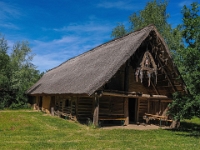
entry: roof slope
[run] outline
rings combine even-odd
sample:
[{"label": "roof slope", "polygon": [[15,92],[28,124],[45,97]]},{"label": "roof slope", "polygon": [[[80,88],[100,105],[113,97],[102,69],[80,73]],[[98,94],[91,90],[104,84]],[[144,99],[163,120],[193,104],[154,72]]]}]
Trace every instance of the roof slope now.
[{"label": "roof slope", "polygon": [[59,66],[45,73],[43,77],[34,85],[26,92],[29,94],[43,94],[41,93],[48,94],[86,94],[91,95],[108,81],[127,60],[131,57],[141,44],[147,37],[151,31],[155,31],[157,34],[156,28],[152,25],[146,27],[142,29],[129,34],[125,36],[101,45],[91,50],[65,62]]}]

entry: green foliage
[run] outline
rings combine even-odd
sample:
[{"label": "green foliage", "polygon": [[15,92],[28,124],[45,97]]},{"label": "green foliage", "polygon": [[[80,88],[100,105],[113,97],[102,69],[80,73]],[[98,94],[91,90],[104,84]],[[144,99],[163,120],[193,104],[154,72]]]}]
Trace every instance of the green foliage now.
[{"label": "green foliage", "polygon": [[190,119],[195,115],[198,113],[195,113],[196,108],[197,108],[194,103],[196,101],[192,101],[192,99],[191,95],[183,95],[177,92],[173,95],[174,100],[169,106],[170,110],[170,114],[172,115],[175,120],[186,119],[186,118]]},{"label": "green foliage", "polygon": [[40,78],[40,74],[38,70],[36,70],[36,68],[31,62],[33,58],[33,55],[31,54],[31,50],[29,47],[28,42],[19,42],[14,45],[11,53],[9,57],[7,50],[8,51],[7,41],[6,41],[4,37],[0,38],[0,109],[7,107],[13,108],[17,108],[25,106],[27,102],[27,98],[24,92]]},{"label": "green foliage", "polygon": [[175,107],[180,108],[180,110],[175,112],[173,110],[173,114],[177,116],[175,117],[186,118],[190,118],[195,115],[196,116],[200,117],[200,63],[200,57],[199,59],[200,53],[200,24],[199,7],[200,5],[197,3],[192,3],[190,9],[185,6],[184,6],[182,11],[183,15],[183,24],[179,25],[176,29],[181,31],[182,35],[183,44],[174,52],[174,59],[177,66],[187,86],[187,90],[189,91],[189,95],[184,96],[180,96],[182,95],[176,93],[174,96],[175,100],[172,104],[171,106],[171,110],[175,109]]},{"label": "green foliage", "polygon": [[1,110],[4,106],[8,106],[9,104],[10,94],[7,92],[5,91],[9,91],[10,87],[8,86],[10,85],[9,78],[10,72],[9,74],[10,68],[9,64],[10,60],[10,59],[7,53],[8,49],[7,41],[3,38],[5,37],[1,37],[0,40],[0,108]]},{"label": "green foliage", "polygon": [[6,40],[5,40],[3,36],[1,39],[0,37],[0,87],[2,87],[3,85],[3,87],[7,86],[8,82],[9,82],[8,80],[9,66],[8,64],[10,60],[9,61],[9,57],[7,53],[8,48]]},{"label": "green foliage", "polygon": [[195,48],[197,48],[199,51],[200,45],[200,27],[199,29],[200,24],[199,7],[200,5],[197,3],[192,3],[191,6],[191,8],[186,8],[188,7],[184,6],[182,11],[183,15],[183,24],[181,25],[182,29],[182,34],[185,41],[188,45],[188,47]]},{"label": "green foliage", "polygon": [[31,54],[31,50],[29,47],[28,42],[23,42],[19,43],[18,41],[18,43],[14,45],[10,58],[11,60],[11,70],[12,74],[11,79],[11,88],[17,90],[15,102],[10,106],[13,108],[20,107],[21,105],[25,105],[27,102],[27,98],[25,95],[25,91],[39,79],[39,71],[37,71],[35,67],[31,62],[33,58],[33,55]]},{"label": "green foliage", "polygon": [[120,23],[116,26],[118,27],[115,27],[112,31],[111,37],[116,37],[116,38],[124,36],[127,32],[124,25]]},{"label": "green foliage", "polygon": [[119,24],[117,27],[113,29],[111,36],[115,38],[120,37],[126,34],[127,33],[134,31],[149,25],[152,24],[154,24],[158,30],[161,35],[162,35],[169,47],[169,48],[174,50],[175,49],[180,45],[181,36],[180,35],[179,30],[176,30],[172,29],[171,25],[167,23],[167,19],[169,18],[169,14],[166,13],[167,5],[168,5],[167,1],[156,0],[152,0],[146,4],[145,8],[137,13],[135,12],[129,17],[130,25],[129,29],[127,31],[125,28],[123,24]]},{"label": "green foliage", "polygon": [[134,13],[129,17],[131,24],[131,28],[132,30],[136,30],[144,27],[150,24],[154,24],[160,32],[161,33],[163,33],[164,32],[167,25],[167,19],[169,18],[169,14],[166,14],[167,2],[165,1],[163,2],[158,0],[155,0],[148,2],[145,7],[143,11],[142,9],[139,13]]}]

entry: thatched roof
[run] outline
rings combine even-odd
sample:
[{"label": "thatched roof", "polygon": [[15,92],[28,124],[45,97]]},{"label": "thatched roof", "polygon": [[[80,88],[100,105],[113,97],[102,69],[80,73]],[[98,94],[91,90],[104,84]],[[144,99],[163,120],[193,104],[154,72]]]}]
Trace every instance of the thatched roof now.
[{"label": "thatched roof", "polygon": [[[90,95],[92,94],[101,87],[108,81],[112,78],[112,77],[118,70],[134,53],[140,46],[142,42],[146,39],[151,31],[155,31],[158,37],[162,39],[154,26],[150,25],[140,30],[130,33],[125,36],[111,41],[101,45],[89,51],[67,61],[56,67],[44,74],[44,76],[34,85],[26,92],[29,94],[85,94]],[[165,43],[163,41],[164,46],[169,53],[169,51]]]}]

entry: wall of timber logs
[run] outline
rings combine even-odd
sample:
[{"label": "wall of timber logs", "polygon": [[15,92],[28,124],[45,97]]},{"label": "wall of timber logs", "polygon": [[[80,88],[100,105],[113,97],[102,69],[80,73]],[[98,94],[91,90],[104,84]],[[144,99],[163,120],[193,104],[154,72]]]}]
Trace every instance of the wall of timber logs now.
[{"label": "wall of timber logs", "polygon": [[77,119],[80,121],[84,121],[88,119],[92,120],[93,116],[94,106],[94,100],[93,102],[94,97],[81,97],[77,99],[77,104],[76,111]]},{"label": "wall of timber logs", "polygon": [[124,98],[120,97],[104,96],[100,98],[99,103],[99,118],[117,118],[124,117]]},{"label": "wall of timber logs", "polygon": [[[50,113],[51,109],[51,106],[54,106],[55,114],[57,113],[60,116],[67,116],[69,119],[81,121],[87,121],[88,119],[92,120],[93,118],[94,106],[94,97],[75,97],[69,96],[65,95],[67,96],[54,96],[54,99],[50,96],[37,96],[36,98],[35,105],[35,109],[40,109],[46,113]],[[125,102],[126,98],[121,97],[107,96],[102,96],[99,100],[99,118],[124,118],[126,115],[127,110],[125,110]],[[144,98],[141,98],[137,100],[137,109],[133,108],[132,109],[136,111],[135,113],[136,119],[135,117],[136,122],[144,122],[143,117],[145,113],[153,114],[162,115],[166,109],[170,101],[166,100],[156,100]],[[52,104],[52,101],[56,102],[54,103],[56,104]],[[38,106],[42,104],[41,108]]]},{"label": "wall of timber logs", "polygon": [[158,100],[142,99],[138,99],[138,106],[137,119],[139,122],[143,122],[144,121],[143,118],[144,114],[146,113],[158,115],[167,115],[165,114],[164,114],[166,109],[167,109],[169,102],[170,101],[162,100]]},{"label": "wall of timber logs", "polygon": [[140,80],[139,78],[137,83],[136,80],[135,73],[132,67],[130,65],[129,72],[129,92],[135,92],[148,93],[146,87],[144,87],[143,83],[142,85]]}]

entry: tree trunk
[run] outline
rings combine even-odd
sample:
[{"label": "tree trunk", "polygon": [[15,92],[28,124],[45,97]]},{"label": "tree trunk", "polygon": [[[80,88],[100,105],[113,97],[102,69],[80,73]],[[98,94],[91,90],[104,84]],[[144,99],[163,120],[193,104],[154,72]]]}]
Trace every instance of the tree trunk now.
[{"label": "tree trunk", "polygon": [[170,128],[175,129],[179,128],[180,126],[180,119],[172,121],[171,126],[170,124]]}]

